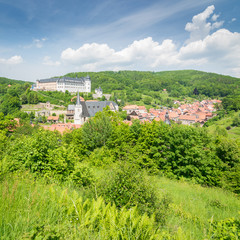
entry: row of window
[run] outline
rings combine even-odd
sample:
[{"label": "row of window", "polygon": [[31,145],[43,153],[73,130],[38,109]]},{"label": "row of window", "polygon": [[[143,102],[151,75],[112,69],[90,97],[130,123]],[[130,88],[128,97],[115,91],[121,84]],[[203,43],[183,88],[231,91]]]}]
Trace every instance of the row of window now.
[{"label": "row of window", "polygon": [[[90,106],[87,107],[90,109]],[[95,108],[95,106],[92,107]],[[99,106],[96,107],[99,108]]]}]

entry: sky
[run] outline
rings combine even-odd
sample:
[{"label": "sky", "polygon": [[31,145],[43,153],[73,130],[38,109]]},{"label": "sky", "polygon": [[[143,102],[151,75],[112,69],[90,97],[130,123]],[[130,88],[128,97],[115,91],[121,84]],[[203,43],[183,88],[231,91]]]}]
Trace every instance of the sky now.
[{"label": "sky", "polygon": [[98,0],[16,0],[0,0],[0,77],[30,81],[64,75],[71,72],[88,72],[129,70],[150,71],[160,71],[192,69],[240,77],[240,0],[234,0]]}]

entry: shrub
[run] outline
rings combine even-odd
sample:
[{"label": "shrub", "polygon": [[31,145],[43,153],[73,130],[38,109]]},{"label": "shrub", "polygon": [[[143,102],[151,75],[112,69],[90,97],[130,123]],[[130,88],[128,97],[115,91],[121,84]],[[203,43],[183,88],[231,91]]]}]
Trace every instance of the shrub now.
[{"label": "shrub", "polygon": [[232,126],[234,126],[239,127],[240,125],[240,116],[236,116],[233,120]]},{"label": "shrub", "polygon": [[82,163],[78,163],[80,164],[76,164],[75,168],[70,177],[70,178],[76,185],[85,186],[83,187],[89,186],[95,182],[95,177],[91,168],[89,168],[86,164]]},{"label": "shrub", "polygon": [[137,206],[140,212],[151,214],[156,213],[155,219],[159,222],[164,222],[166,214],[170,200],[168,197],[165,197],[161,200],[159,199],[155,190],[152,185],[149,181],[146,175],[141,172],[141,174],[135,166],[126,163],[122,163],[107,175],[105,179],[101,182],[99,187],[100,193],[108,203],[109,202],[116,203],[114,204],[119,208],[125,207],[129,208]]}]

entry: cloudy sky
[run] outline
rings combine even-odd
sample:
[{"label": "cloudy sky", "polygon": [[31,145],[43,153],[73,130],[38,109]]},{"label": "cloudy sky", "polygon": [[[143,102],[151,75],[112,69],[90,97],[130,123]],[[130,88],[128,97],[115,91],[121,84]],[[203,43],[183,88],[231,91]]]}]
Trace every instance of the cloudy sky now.
[{"label": "cloudy sky", "polygon": [[240,0],[234,0],[139,0],[92,0],[86,1],[78,0],[0,0],[0,76],[9,78],[33,81],[39,79],[62,75],[71,72],[87,71],[122,70],[162,71],[184,69],[194,69],[240,77]]}]

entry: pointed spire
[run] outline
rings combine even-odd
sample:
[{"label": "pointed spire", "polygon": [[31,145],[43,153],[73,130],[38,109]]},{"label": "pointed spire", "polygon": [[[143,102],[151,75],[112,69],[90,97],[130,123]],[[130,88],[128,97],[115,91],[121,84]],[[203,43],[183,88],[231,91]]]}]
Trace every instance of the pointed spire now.
[{"label": "pointed spire", "polygon": [[76,105],[80,105],[80,102],[79,91],[77,93],[77,100]]}]

